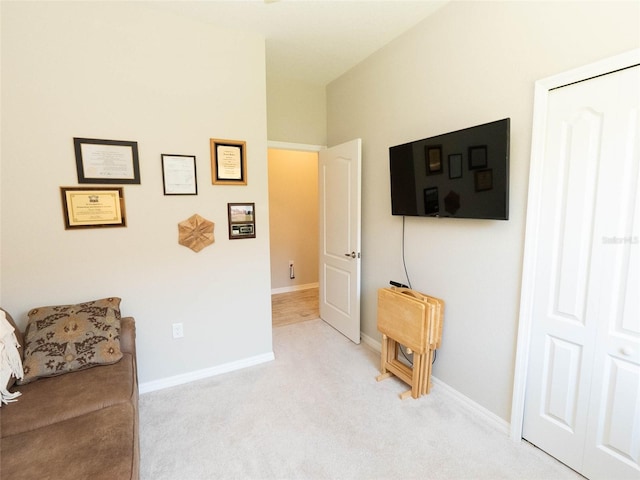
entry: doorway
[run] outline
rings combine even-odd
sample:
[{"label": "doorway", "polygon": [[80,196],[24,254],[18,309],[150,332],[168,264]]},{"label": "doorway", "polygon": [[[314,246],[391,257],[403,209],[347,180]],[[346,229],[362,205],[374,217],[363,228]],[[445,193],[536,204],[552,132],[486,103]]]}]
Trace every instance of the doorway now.
[{"label": "doorway", "polygon": [[[279,203],[282,215],[288,223],[284,224],[284,228],[274,225],[272,233],[272,253],[276,251],[277,235],[291,235],[292,230],[299,231],[303,246],[317,242],[314,248],[318,262],[314,264],[319,270],[316,274],[319,297],[319,317],[356,344],[360,342],[360,286],[361,264],[361,178],[362,142],[359,138],[325,149],[317,149],[314,158],[316,175],[315,180],[292,195],[291,190],[299,186],[302,175],[292,175],[300,165],[297,161],[286,163],[283,176],[273,172],[269,174],[270,200],[274,206]],[[316,210],[308,215],[295,212],[304,191]],[[289,281],[295,280],[295,260],[290,257],[287,263]],[[274,276],[281,272],[284,259],[274,255]],[[306,229],[300,226],[307,217],[314,220],[308,224]],[[278,213],[272,213],[269,220],[278,221]],[[311,267],[313,259],[309,257],[305,264]],[[314,170],[310,164],[308,171],[311,178]],[[284,178],[283,185],[276,185],[277,180]],[[272,151],[271,158],[275,158],[276,151]],[[279,194],[285,196],[284,200],[278,198]],[[301,284],[307,286],[313,285],[307,282]],[[269,161],[270,167],[276,162]],[[286,288],[301,288],[295,286]]]},{"label": "doorway", "polygon": [[293,144],[279,144],[275,146],[270,142],[268,151],[270,250],[272,306],[272,323],[274,327],[319,318],[318,301],[318,256],[318,153],[322,147]]}]

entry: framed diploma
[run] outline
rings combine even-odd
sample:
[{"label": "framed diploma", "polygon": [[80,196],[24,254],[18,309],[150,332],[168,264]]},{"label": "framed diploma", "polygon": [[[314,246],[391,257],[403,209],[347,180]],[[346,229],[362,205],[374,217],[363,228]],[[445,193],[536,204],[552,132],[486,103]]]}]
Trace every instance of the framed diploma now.
[{"label": "framed diploma", "polygon": [[104,188],[90,187],[60,187],[61,191],[65,229],[116,227],[126,227],[126,222],[123,187]]},{"label": "framed diploma", "polygon": [[247,185],[246,150],[246,142],[242,141],[210,139],[212,174],[212,183],[226,185]]},{"label": "framed diploma", "polygon": [[254,238],[256,237],[255,228],[255,203],[228,203],[228,213],[229,235],[229,239]]},{"label": "framed diploma", "polygon": [[197,195],[196,160],[196,156],[161,154],[164,191],[164,195]]},{"label": "framed diploma", "polygon": [[98,184],[140,184],[140,174],[137,142],[78,138],[74,138],[74,144],[78,179],[78,183],[85,184],[89,183]]}]

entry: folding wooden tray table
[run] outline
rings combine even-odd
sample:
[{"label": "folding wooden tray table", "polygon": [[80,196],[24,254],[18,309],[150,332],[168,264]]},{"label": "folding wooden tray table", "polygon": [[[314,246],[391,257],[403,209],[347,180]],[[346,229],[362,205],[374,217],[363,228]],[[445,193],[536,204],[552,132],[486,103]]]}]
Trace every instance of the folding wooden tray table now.
[{"label": "folding wooden tray table", "polygon": [[[381,373],[377,378],[378,382],[394,375],[409,385],[412,389],[399,395],[403,399],[410,395],[416,398],[431,391],[431,371],[435,350],[440,347],[444,312],[444,301],[406,288],[391,287],[378,289],[378,307],[377,328],[383,334],[381,354]],[[408,355],[413,353],[413,365],[409,366],[399,360],[398,355],[401,345],[406,347]]]}]

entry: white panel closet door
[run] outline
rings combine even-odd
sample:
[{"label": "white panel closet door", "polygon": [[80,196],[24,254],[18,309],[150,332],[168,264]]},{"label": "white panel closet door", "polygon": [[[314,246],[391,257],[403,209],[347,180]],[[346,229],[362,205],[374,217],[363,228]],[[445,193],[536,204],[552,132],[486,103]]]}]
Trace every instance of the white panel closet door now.
[{"label": "white panel closet door", "polygon": [[640,67],[636,66],[557,89],[549,93],[543,176],[544,189],[540,205],[537,258],[534,285],[531,340],[523,428],[523,437],[589,478],[640,478],[640,253],[640,195],[638,191],[640,171]]}]

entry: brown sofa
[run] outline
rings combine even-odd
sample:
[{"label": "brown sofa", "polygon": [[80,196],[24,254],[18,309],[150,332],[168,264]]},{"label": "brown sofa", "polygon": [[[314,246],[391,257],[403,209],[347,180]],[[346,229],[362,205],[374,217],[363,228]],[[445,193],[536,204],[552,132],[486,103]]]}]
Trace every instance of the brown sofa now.
[{"label": "brown sofa", "polygon": [[[22,385],[12,386],[11,391],[19,391],[23,394],[16,401],[0,407],[0,477],[4,479],[93,479],[137,479],[139,475],[138,396],[135,342],[135,323],[133,318],[121,318],[120,345],[123,357],[112,365],[103,365],[38,380]],[[16,327],[18,339],[22,346],[22,336]]]}]

